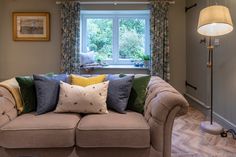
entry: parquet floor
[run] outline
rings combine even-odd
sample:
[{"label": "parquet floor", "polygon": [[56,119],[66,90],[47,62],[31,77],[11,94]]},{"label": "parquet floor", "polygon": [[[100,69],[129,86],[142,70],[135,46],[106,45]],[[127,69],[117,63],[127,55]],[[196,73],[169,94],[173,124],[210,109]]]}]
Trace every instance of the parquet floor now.
[{"label": "parquet floor", "polygon": [[236,140],[233,139],[231,135],[226,138],[221,138],[220,136],[216,136],[205,133],[200,130],[199,125],[202,120],[205,120],[205,116],[199,111],[191,107],[187,115],[180,117],[175,120],[173,131],[172,140],[172,157],[236,157]]}]

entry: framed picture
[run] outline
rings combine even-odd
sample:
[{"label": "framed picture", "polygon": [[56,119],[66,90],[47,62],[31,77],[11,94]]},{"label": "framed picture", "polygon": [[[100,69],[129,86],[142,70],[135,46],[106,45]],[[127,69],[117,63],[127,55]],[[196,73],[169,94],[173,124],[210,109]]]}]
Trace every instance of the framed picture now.
[{"label": "framed picture", "polygon": [[13,12],[13,40],[18,41],[49,41],[50,39],[50,14],[46,12],[21,12]]}]

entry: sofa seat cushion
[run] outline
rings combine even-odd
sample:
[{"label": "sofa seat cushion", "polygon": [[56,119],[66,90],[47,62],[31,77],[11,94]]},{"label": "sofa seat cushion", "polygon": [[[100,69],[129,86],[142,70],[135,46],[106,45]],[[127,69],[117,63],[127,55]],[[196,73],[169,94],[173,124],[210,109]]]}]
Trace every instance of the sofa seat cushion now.
[{"label": "sofa seat cushion", "polygon": [[114,147],[135,148],[146,148],[150,147],[150,130],[149,126],[141,114],[135,112],[129,111],[125,114],[121,114],[111,111],[107,114],[99,115],[96,114],[92,115],[88,115],[82,118],[76,130],[76,142],[77,146],[86,148],[103,147]]},{"label": "sofa seat cushion", "polygon": [[75,130],[80,119],[80,115],[76,114],[60,114],[51,112],[46,114],[36,116],[35,113],[30,113],[22,115],[18,117],[0,129],[0,146],[7,148],[51,148],[70,147],[75,145]]}]

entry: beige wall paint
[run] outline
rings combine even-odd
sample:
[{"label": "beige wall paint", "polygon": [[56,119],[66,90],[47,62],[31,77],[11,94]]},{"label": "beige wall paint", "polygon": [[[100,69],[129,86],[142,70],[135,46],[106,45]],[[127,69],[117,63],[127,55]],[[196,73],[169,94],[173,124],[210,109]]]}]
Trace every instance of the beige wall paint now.
[{"label": "beige wall paint", "polygon": [[188,82],[193,85],[197,87],[197,90],[192,89],[191,87],[187,87],[187,93],[195,97],[206,104],[207,104],[207,96],[208,98],[207,91],[207,70],[206,66],[207,60],[207,50],[205,46],[205,44],[200,44],[200,39],[204,39],[202,38],[204,37],[197,33],[197,27],[200,10],[206,6],[206,1],[204,0],[198,0],[200,1],[192,0],[187,0],[186,6],[191,6],[192,4],[197,3],[197,7],[195,7],[189,10],[186,14],[186,34],[187,38],[186,42],[187,50],[186,48],[187,60],[187,75],[186,77]]},{"label": "beige wall paint", "polygon": [[186,34],[185,15],[185,10],[184,12],[185,4],[185,0],[176,0],[176,4],[171,6],[170,8],[169,15],[169,25],[170,45],[170,54],[171,78],[170,83],[178,90],[182,93],[185,93],[186,89],[185,87],[186,73],[186,37],[185,32]]},{"label": "beige wall paint", "polygon": [[[10,78],[17,75],[29,75],[35,73],[44,73],[53,71],[57,72],[59,71],[60,51],[60,32],[59,11],[58,7],[55,3],[56,0],[1,0],[0,3],[1,8],[0,11],[1,18],[0,27],[0,79],[5,79]],[[16,42],[12,40],[12,20],[11,16],[13,11],[20,12],[50,12],[51,16],[51,40],[48,42]]]},{"label": "beige wall paint", "polygon": [[[60,28],[59,11],[59,7],[55,4],[56,0],[0,0],[0,17],[1,21],[0,26],[0,81],[17,75],[29,75],[34,73],[59,72],[60,56]],[[169,20],[170,28],[170,42],[171,60],[170,58],[171,66],[171,84],[178,90],[182,93],[186,92],[185,91],[185,85],[184,85],[186,73],[185,58],[185,13],[184,15],[185,0],[176,0],[176,4],[170,6]],[[51,40],[48,42],[16,42],[12,40],[12,28],[11,15],[13,11],[45,11],[51,13]],[[83,9],[106,9],[111,10],[116,9],[134,9],[132,10],[141,9],[148,9],[148,7],[144,5],[128,6],[113,6],[109,5],[101,6],[92,6],[85,5],[80,7]]]}]

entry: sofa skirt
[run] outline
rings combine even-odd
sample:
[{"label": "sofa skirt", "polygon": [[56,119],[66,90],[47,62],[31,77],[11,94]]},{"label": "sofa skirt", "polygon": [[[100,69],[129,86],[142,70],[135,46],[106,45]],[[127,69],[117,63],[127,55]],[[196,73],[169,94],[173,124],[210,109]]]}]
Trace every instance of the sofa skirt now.
[{"label": "sofa skirt", "polygon": [[133,148],[77,148],[60,148],[40,149],[5,149],[0,147],[0,157],[149,157],[150,149],[148,148],[139,148],[141,149]]}]

